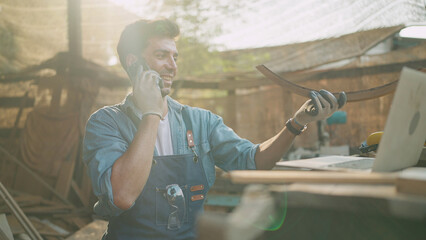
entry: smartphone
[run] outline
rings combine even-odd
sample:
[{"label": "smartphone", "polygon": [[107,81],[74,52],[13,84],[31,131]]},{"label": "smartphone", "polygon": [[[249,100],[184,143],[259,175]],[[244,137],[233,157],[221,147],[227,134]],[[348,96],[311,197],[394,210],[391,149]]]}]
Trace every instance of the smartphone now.
[{"label": "smartphone", "polygon": [[[128,73],[133,85],[133,82],[137,80],[139,76],[141,76],[145,70],[146,71],[151,70],[144,60],[137,60],[137,61],[128,67]],[[160,77],[158,77],[157,81],[157,85],[160,90],[161,91],[164,86],[163,79]],[[164,96],[162,92],[163,98]]]}]

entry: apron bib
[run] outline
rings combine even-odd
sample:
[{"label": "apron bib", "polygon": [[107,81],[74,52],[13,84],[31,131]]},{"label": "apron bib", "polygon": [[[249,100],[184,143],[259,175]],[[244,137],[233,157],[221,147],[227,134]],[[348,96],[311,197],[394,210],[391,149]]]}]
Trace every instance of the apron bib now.
[{"label": "apron bib", "polygon": [[[110,219],[107,232],[102,239],[124,239],[128,240],[137,239],[196,239],[195,224],[196,216],[202,212],[205,198],[209,188],[203,167],[201,161],[198,161],[198,156],[195,150],[192,134],[192,126],[186,113],[186,108],[182,112],[187,131],[188,146],[193,152],[189,154],[161,156],[154,156],[150,173],[146,185],[136,201],[133,207],[120,215]],[[137,117],[128,111],[128,115],[136,127],[139,121],[134,118]]]}]

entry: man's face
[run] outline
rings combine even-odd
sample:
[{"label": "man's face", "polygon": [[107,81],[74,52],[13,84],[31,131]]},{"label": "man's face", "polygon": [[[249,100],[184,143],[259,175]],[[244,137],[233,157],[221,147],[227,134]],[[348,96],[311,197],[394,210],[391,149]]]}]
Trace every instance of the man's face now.
[{"label": "man's face", "polygon": [[146,62],[149,67],[153,70],[159,73],[164,82],[164,86],[162,90],[162,96],[166,95],[170,93],[173,79],[175,77],[177,70],[177,66],[176,62],[177,60],[178,54],[175,42],[173,39],[161,37],[154,37],[149,40],[149,43],[142,55]]}]

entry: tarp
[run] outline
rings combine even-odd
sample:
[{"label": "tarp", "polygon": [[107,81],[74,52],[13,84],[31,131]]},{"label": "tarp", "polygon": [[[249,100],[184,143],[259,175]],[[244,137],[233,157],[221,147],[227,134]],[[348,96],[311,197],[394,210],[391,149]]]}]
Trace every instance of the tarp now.
[{"label": "tarp", "polygon": [[72,157],[75,157],[74,151],[78,145],[80,132],[79,127],[79,113],[67,113],[49,112],[47,108],[35,108],[32,112],[27,115],[26,125],[22,134],[21,145],[21,153],[23,161],[30,167],[40,173],[47,176],[57,177],[63,161],[73,161]]}]

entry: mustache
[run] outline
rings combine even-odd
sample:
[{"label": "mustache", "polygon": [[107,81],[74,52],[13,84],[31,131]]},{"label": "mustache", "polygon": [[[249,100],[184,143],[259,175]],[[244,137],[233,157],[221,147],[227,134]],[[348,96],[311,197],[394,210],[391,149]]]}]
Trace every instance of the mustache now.
[{"label": "mustache", "polygon": [[174,75],[172,71],[164,70],[159,71],[161,72],[157,72],[161,75],[172,75],[173,76]]}]

